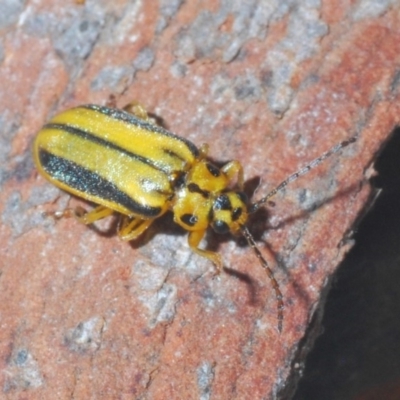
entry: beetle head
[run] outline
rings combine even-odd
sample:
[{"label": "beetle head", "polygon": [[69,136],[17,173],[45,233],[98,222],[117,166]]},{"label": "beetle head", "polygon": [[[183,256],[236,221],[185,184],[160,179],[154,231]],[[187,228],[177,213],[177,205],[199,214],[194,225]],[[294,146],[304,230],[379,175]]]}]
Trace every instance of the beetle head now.
[{"label": "beetle head", "polygon": [[213,199],[212,206],[210,210],[210,223],[213,229],[218,233],[225,233],[230,232],[234,234],[239,234],[242,226],[246,223],[248,218],[247,205],[247,197],[243,192],[239,192],[229,191],[231,192],[220,193]]}]

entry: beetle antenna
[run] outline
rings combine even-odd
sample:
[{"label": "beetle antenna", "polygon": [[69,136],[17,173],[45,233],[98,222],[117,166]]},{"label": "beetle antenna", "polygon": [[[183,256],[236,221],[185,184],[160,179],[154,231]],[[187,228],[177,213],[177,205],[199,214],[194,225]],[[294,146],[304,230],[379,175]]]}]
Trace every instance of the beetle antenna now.
[{"label": "beetle antenna", "polygon": [[248,212],[253,213],[255,212],[262,206],[273,196],[284,188],[290,183],[294,181],[301,176],[305,174],[328,158],[332,155],[336,153],[343,148],[356,141],[357,137],[354,136],[337,144],[317,158],[313,160],[308,164],[296,172],[291,175],[282,182],[265,196],[258,201],[250,205]]},{"label": "beetle antenna", "polygon": [[278,282],[275,277],[273,272],[259,250],[252,236],[247,227],[243,225],[241,228],[241,230],[248,243],[255,253],[265,271],[266,271],[271,283],[274,290],[277,303],[277,307],[278,329],[280,333],[282,331],[283,315],[284,304],[283,301],[283,296],[279,286]]}]

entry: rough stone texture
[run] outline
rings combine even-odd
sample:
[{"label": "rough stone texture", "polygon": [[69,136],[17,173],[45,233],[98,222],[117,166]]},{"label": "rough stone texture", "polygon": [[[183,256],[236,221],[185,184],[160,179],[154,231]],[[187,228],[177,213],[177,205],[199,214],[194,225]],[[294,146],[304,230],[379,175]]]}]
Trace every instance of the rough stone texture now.
[{"label": "rough stone texture", "polygon": [[[367,180],[372,175],[374,157],[400,119],[400,15],[397,1],[227,1],[108,1],[64,2],[41,0],[34,2],[3,0],[0,15],[0,214],[0,358],[2,398],[47,399],[277,399],[290,397],[309,342],[304,339],[334,270],[351,246],[351,230],[372,192]],[[198,144],[209,142],[211,158],[221,161],[240,159],[244,166],[249,189],[261,182],[254,197],[260,197],[290,174],[337,143],[357,133],[358,141],[297,181],[274,198],[275,206],[256,215],[251,226],[261,249],[274,270],[284,296],[285,314],[282,334],[277,331],[276,304],[271,285],[251,250],[240,241],[210,233],[207,246],[222,253],[228,272],[213,280],[209,262],[190,253],[184,232],[172,225],[170,217],[162,219],[139,241],[129,244],[68,219],[55,222],[43,213],[83,203],[53,188],[34,172],[30,144],[41,125],[57,111],[82,103],[106,103],[113,94],[120,106],[137,99],[162,120],[168,128]],[[102,231],[115,227],[107,221],[98,225]]]}]

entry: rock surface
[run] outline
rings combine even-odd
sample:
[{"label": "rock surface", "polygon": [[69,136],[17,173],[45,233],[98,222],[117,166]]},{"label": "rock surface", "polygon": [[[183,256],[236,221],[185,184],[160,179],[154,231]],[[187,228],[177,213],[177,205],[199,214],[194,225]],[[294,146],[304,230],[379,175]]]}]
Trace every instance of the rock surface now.
[{"label": "rock surface", "polygon": [[[323,302],[330,278],[352,244],[350,233],[372,194],[367,180],[373,173],[374,158],[400,119],[400,12],[396,1],[311,1],[251,2],[115,1],[61,2],[42,0],[34,2],[4,1],[0,18],[0,210],[2,223],[0,227],[0,389],[4,398],[45,399],[289,399],[314,332],[310,323]],[[279,282],[285,305],[282,334],[277,331],[276,301],[270,282],[251,250],[239,240],[210,233],[207,246],[223,255],[227,273],[212,279],[212,265],[189,251],[185,233],[173,225],[171,218],[163,218],[141,239],[128,245],[106,231],[116,226],[107,220],[98,225],[102,233],[66,218],[55,223],[43,213],[85,203],[54,188],[36,174],[31,158],[31,144],[36,132],[55,112],[83,103],[105,104],[114,95],[120,107],[136,99],[173,131],[197,144],[210,143],[210,157],[221,162],[239,158],[245,168],[246,186],[258,199],[292,173],[342,140],[357,134],[357,141],[295,182],[273,198],[275,206],[257,214],[249,227]]]}]

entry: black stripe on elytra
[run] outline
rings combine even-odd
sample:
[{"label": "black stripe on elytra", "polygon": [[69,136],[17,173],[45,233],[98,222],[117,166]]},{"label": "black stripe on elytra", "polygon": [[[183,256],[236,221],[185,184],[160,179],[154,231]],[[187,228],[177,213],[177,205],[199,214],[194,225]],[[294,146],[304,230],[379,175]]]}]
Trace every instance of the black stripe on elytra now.
[{"label": "black stripe on elytra", "polygon": [[45,150],[39,149],[39,155],[40,163],[45,171],[54,179],[78,191],[117,203],[134,213],[144,217],[153,218],[158,216],[162,209],[158,207],[152,207],[140,204],[123,192],[113,183],[108,181],[97,174],[71,161],[54,155]]},{"label": "black stripe on elytra", "polygon": [[146,158],[131,152],[107,140],[101,138],[89,132],[76,127],[64,124],[49,123],[44,126],[44,129],[53,129],[67,132],[69,134],[78,136],[86,140],[91,142],[96,143],[109,149],[112,149],[124,154],[125,154],[131,158],[141,162],[162,172],[168,175],[169,171],[163,169],[150,160]]},{"label": "black stripe on elytra", "polygon": [[163,152],[168,155],[172,157],[176,158],[180,161],[184,163],[188,162],[187,161],[175,152],[169,149],[163,149]]},{"label": "black stripe on elytra", "polygon": [[80,106],[80,108],[84,108],[96,111],[114,119],[122,121],[133,125],[149,131],[153,131],[163,135],[177,140],[183,143],[188,147],[190,151],[196,159],[199,155],[199,150],[193,143],[186,139],[176,135],[157,125],[152,124],[137,117],[130,113],[120,109],[111,108],[103,106],[91,104]]}]

